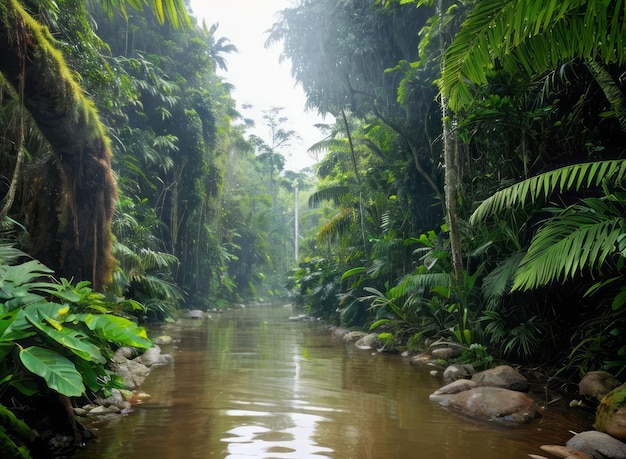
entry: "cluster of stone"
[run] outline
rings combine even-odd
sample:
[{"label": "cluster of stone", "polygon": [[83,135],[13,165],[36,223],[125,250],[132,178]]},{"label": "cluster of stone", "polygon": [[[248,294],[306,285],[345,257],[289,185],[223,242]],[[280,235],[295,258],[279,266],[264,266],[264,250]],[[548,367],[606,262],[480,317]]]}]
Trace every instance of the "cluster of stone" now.
[{"label": "cluster of stone", "polygon": [[91,403],[75,408],[74,411],[77,416],[85,417],[91,420],[107,420],[131,412],[133,405],[142,403],[150,399],[150,395],[139,389],[151,371],[155,368],[173,363],[173,358],[170,354],[162,353],[159,344],[164,345],[171,344],[172,338],[168,336],[162,336],[152,340],[156,344],[139,355],[135,348],[127,347],[121,347],[115,353],[111,361],[111,368],[123,381],[124,389],[112,389],[110,397],[98,398]]}]

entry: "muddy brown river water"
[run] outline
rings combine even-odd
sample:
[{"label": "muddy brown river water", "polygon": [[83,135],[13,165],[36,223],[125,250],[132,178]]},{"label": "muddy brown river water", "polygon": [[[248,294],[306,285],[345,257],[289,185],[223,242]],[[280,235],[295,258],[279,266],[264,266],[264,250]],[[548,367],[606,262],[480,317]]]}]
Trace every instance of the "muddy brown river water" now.
[{"label": "muddy brown river water", "polygon": [[318,322],[290,322],[287,317],[295,315],[290,306],[268,304],[214,315],[211,320],[185,321],[184,327],[168,332],[180,341],[174,346],[163,346],[163,352],[172,353],[175,365],[154,370],[142,388],[153,397],[149,402],[135,406],[133,412],[114,421],[95,426],[98,439],[89,443],[75,459],[183,459],[191,458],[238,459],[255,458],[278,459],[332,458],[339,459],[474,459],[527,458],[529,453],[540,454],[541,444],[563,444],[571,435],[568,430],[580,431],[590,429],[589,415],[556,402],[543,409],[541,418],[526,426],[511,428],[471,421],[451,413],[429,401],[428,396],[442,384],[439,378],[430,375],[428,368],[408,365],[398,356],[363,351],[331,339],[331,333]]}]

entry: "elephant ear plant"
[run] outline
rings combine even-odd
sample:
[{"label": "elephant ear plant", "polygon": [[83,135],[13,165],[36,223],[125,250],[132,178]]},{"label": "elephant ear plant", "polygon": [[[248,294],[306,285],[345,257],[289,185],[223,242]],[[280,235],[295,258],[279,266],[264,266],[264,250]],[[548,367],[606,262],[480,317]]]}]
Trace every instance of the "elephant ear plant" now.
[{"label": "elephant ear plant", "polygon": [[116,377],[106,366],[117,346],[130,346],[146,350],[152,345],[145,330],[123,316],[125,310],[143,308],[138,303],[126,300],[109,301],[105,295],[93,291],[87,282],[72,283],[64,279],[56,281],[47,267],[35,260],[20,261],[27,258],[22,252],[9,246],[0,245],[0,450],[10,452],[9,457],[30,457],[22,442],[26,429],[10,413],[6,402],[15,396],[28,397],[53,394],[61,398],[78,397],[92,393],[105,393],[116,384]]}]

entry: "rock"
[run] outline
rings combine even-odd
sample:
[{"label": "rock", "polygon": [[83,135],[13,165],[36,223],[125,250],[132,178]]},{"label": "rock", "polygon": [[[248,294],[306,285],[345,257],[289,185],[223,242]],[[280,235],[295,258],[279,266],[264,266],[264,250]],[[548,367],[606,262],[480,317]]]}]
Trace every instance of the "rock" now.
[{"label": "rock", "polygon": [[475,372],[473,366],[469,365],[452,364],[445,369],[443,374],[444,382],[449,383],[461,379],[470,379]]},{"label": "rock", "polygon": [[300,314],[297,316],[292,316],[288,318],[288,320],[293,322],[298,321],[310,320],[311,318],[309,315],[305,314]]},{"label": "rock", "polygon": [[113,362],[112,366],[112,370],[123,379],[123,383],[127,388],[132,389],[138,388],[145,380],[145,379],[150,372],[149,368],[141,363],[134,360],[126,360],[123,362]]},{"label": "rock", "polygon": [[585,374],[579,383],[579,394],[602,400],[601,399],[609,392],[617,387],[621,384],[613,375],[605,371],[592,371]]},{"label": "rock", "polygon": [[449,394],[455,394],[464,391],[472,389],[477,386],[475,382],[467,379],[460,379],[453,382],[442,387],[434,392],[434,395]]},{"label": "rock", "polygon": [[422,352],[422,353],[414,355],[409,358],[409,362],[412,364],[427,364],[433,361],[433,359],[431,354],[427,352]]},{"label": "rock", "polygon": [[575,449],[563,446],[557,445],[542,445],[541,449],[553,455],[561,458],[572,459],[593,459],[592,457],[585,453]]},{"label": "rock", "polygon": [[113,413],[119,411],[119,409],[116,411],[112,408],[107,407],[103,406],[97,406],[95,407],[89,411],[89,415],[95,416],[98,415],[104,415]]},{"label": "rock", "polygon": [[107,407],[113,405],[117,405],[123,402],[123,397],[121,392],[117,389],[112,389],[109,397],[103,399],[99,397],[97,400],[98,404]]},{"label": "rock", "polygon": [[162,366],[170,364],[173,362],[173,357],[168,354],[161,354],[161,348],[157,345],[155,345],[150,348],[146,350],[143,354],[133,360],[140,363],[147,367],[158,366]]},{"label": "rock", "polygon": [[188,318],[198,320],[198,319],[202,319],[205,317],[204,312],[205,311],[199,310],[189,310],[187,314]]},{"label": "rock", "polygon": [[354,343],[367,336],[367,333],[360,331],[351,331],[345,334],[344,334],[342,338],[344,342],[349,343]]},{"label": "rock", "polygon": [[367,350],[379,347],[380,345],[377,333],[371,333],[359,339],[355,344],[356,347],[360,349]]},{"label": "rock", "polygon": [[581,451],[593,458],[620,459],[626,459],[626,444],[616,439],[605,433],[594,431],[588,431],[579,433],[570,439],[566,444],[566,447]]},{"label": "rock", "polygon": [[112,359],[115,362],[119,363],[123,363],[125,360],[134,358],[137,354],[137,350],[134,348],[124,346],[126,347],[121,347],[116,350]]},{"label": "rock", "polygon": [[333,331],[334,336],[338,338],[341,338],[350,332],[348,329],[340,327],[336,327]]},{"label": "rock", "polygon": [[485,386],[496,387],[513,390],[513,391],[526,392],[529,388],[529,384],[526,378],[517,371],[519,370],[507,365],[503,365],[477,373],[473,375],[472,380],[476,382],[477,386]]},{"label": "rock", "polygon": [[434,349],[431,349],[431,353],[434,358],[448,361],[453,358],[457,357],[461,355],[461,349],[454,347],[438,347]]},{"label": "rock", "polygon": [[520,392],[497,387],[477,387],[452,395],[447,402],[447,406],[469,417],[481,420],[501,422],[507,424],[517,424],[526,423],[535,418],[538,408],[534,401],[524,394]]},{"label": "rock", "polygon": [[604,432],[617,439],[624,441],[626,440],[626,383],[611,391],[602,398],[596,412],[594,428],[600,432]]},{"label": "rock", "polygon": [[152,340],[155,345],[169,345],[173,343],[173,340],[171,336],[167,335],[162,335],[157,337]]}]

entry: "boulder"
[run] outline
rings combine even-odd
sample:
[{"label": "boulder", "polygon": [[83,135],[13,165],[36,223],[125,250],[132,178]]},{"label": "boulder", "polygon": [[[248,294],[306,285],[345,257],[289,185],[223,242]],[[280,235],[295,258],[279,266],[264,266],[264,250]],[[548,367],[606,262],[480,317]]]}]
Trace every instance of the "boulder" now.
[{"label": "boulder", "polygon": [[205,318],[205,316],[204,311],[200,310],[189,310],[187,314],[188,318],[197,320]]},{"label": "boulder", "polygon": [[113,362],[111,366],[114,372],[123,379],[124,386],[130,389],[135,389],[142,385],[145,379],[150,372],[149,368],[141,363],[134,360],[126,360],[122,362]]},{"label": "boulder", "polygon": [[535,402],[526,395],[520,392],[497,387],[477,387],[452,395],[447,401],[447,407],[467,416],[476,419],[488,421],[494,421],[506,424],[518,424],[527,423],[536,417],[538,408]]},{"label": "boulder", "polygon": [[500,366],[477,373],[472,376],[472,380],[479,386],[497,387],[507,389],[514,391],[525,392],[529,390],[529,384],[526,378],[520,374],[518,370],[508,365],[500,365]]},{"label": "boulder", "polygon": [[579,433],[570,439],[566,444],[567,447],[576,450],[581,451],[594,458],[621,459],[626,459],[626,444],[616,439],[605,433],[594,431],[588,431]]},{"label": "boulder", "polygon": [[470,379],[475,372],[475,371],[472,365],[451,364],[445,369],[443,373],[444,382],[448,384],[454,381],[461,379]]},{"label": "boulder", "polygon": [[372,333],[365,336],[356,341],[355,345],[357,348],[365,350],[374,349],[381,346],[381,344],[379,341],[377,333]]},{"label": "boulder", "polygon": [[445,394],[454,394],[475,388],[477,383],[468,379],[460,379],[453,382],[442,387],[433,393],[436,395]]},{"label": "boulder", "polygon": [[168,354],[162,354],[159,345],[155,345],[150,348],[146,350],[143,354],[135,358],[134,360],[148,367],[157,366],[162,366],[167,365],[173,363],[173,357]]},{"label": "boulder", "polygon": [[439,347],[431,350],[432,357],[438,359],[447,361],[457,356],[458,356],[456,350],[450,347]]},{"label": "boulder", "polygon": [[605,371],[592,371],[585,374],[579,383],[579,394],[602,400],[601,399],[609,392],[617,387],[621,384],[613,375]]},{"label": "boulder", "polygon": [[466,379],[460,379],[442,387],[429,396],[429,400],[433,402],[437,403],[444,407],[448,405],[449,400],[453,395],[463,391],[472,389],[477,386],[473,381]]},{"label": "boulder", "polygon": [[342,338],[344,342],[349,343],[354,343],[358,341],[368,335],[366,332],[360,331],[351,331],[345,334],[344,334]]},{"label": "boulder", "polygon": [[594,428],[600,432],[604,432],[617,439],[624,441],[626,440],[626,383],[611,391],[602,398],[596,412]]}]

